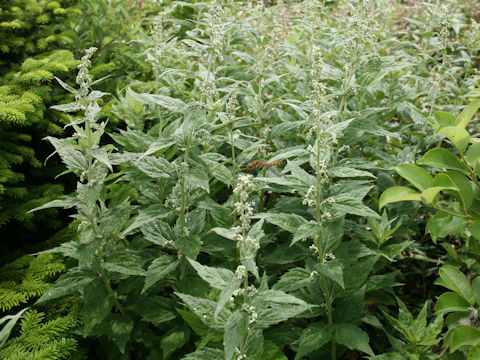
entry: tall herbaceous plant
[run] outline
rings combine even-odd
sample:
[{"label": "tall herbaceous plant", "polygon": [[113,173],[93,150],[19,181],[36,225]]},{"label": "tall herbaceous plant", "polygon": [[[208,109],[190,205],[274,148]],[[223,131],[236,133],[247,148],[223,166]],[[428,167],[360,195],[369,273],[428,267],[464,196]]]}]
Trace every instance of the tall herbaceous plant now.
[{"label": "tall herbaceous plant", "polygon": [[[377,303],[394,304],[397,272],[392,266],[412,243],[407,234],[395,235],[404,220],[376,214],[376,181],[380,187],[392,181],[387,168],[401,157],[411,155],[390,150],[406,140],[395,131],[416,126],[424,130],[419,99],[438,100],[438,89],[447,84],[446,75],[436,82],[411,70],[417,66],[426,74],[433,56],[426,56],[421,47],[395,33],[397,20],[392,2],[372,1],[340,2],[335,7],[327,2],[311,1],[267,8],[260,3],[215,0],[207,3],[174,2],[152,19],[151,32],[134,45],[144,49],[131,55],[146,81],[133,81],[118,93],[111,113],[125,121],[125,129],[103,137],[107,119],[100,116],[102,98],[110,95],[97,91],[88,71],[95,49],[87,49],[79,69],[76,88],[58,79],[58,83],[75,96],[74,102],[53,107],[57,110],[71,113],[72,137],[64,139],[48,138],[68,169],[79,177],[76,193],[43,206],[71,208],[79,241],[68,242],[53,250],[73,259],[74,264],[38,302],[43,303],[74,292],[83,299],[83,337],[96,338],[108,358],[185,359],[339,359],[348,350],[370,356],[387,345],[370,341],[371,335],[391,330],[381,324],[385,319],[398,328],[400,323],[387,312],[365,306]],[[426,327],[426,305],[415,321],[399,299],[400,319],[410,319],[428,339],[407,338],[406,352],[427,354],[438,341],[440,319]],[[450,54],[444,51],[436,61],[446,66]],[[192,15],[190,19],[175,19],[180,10]],[[388,335],[400,349],[403,342]],[[447,49],[439,42],[438,52]]]}]

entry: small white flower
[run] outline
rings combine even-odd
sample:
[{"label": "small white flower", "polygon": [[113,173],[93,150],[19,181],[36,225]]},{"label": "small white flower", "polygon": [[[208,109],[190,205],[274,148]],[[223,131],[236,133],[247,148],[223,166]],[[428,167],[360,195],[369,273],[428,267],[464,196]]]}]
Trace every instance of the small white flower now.
[{"label": "small white flower", "polygon": [[312,281],[313,281],[318,277],[319,273],[317,271],[313,271],[310,273],[309,280]]},{"label": "small white flower", "polygon": [[239,265],[236,270],[235,273],[236,278],[240,280],[246,277],[247,275],[247,271],[244,265]]}]

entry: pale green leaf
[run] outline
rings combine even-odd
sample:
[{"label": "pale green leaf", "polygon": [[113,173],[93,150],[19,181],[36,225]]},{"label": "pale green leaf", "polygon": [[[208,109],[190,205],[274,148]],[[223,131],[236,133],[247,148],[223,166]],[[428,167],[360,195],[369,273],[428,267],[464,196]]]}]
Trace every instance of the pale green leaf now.
[{"label": "pale green leaf", "polygon": [[462,111],[457,117],[456,127],[457,126],[462,128],[466,128],[466,127],[480,107],[480,100],[475,100],[462,110]]},{"label": "pale green leaf", "polygon": [[396,186],[388,189],[381,194],[379,201],[379,209],[381,209],[388,204],[396,202],[405,201],[421,201],[421,195],[414,190],[410,188],[403,186]]}]

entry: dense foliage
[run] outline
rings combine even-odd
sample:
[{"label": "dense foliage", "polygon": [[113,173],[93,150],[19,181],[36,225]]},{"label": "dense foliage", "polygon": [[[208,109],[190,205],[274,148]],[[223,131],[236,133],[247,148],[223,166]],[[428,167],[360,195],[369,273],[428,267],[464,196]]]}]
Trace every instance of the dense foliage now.
[{"label": "dense foliage", "polygon": [[[81,41],[72,50],[83,55],[79,62],[65,50],[23,62],[21,72],[49,71],[49,90],[62,95],[48,100],[50,125],[69,121],[65,130],[41,132],[54,149],[53,162],[61,161],[74,189],[71,194],[50,193],[53,200],[32,210],[25,198],[20,214],[27,217],[62,208],[74,219],[40,255],[24,257],[4,267],[0,289],[0,305],[7,314],[0,321],[0,357],[47,359],[236,359],[370,359],[375,360],[476,359],[480,353],[478,257],[480,236],[480,152],[475,114],[480,107],[476,86],[480,29],[474,18],[480,14],[480,6],[464,1],[429,2],[373,0],[271,4],[217,0],[209,2],[174,2],[145,10],[143,1],[115,2],[87,0],[76,5],[126,18],[135,36],[121,41],[125,28],[114,16],[94,20],[88,10],[81,25],[72,27]],[[53,66],[58,56],[69,63],[57,73]],[[29,96],[29,88],[18,87],[16,97]],[[19,100],[4,101],[12,110],[20,109]],[[133,8],[144,12],[130,18]],[[22,82],[23,72],[10,81]]]},{"label": "dense foliage", "polygon": [[[78,61],[75,57],[80,56],[84,48],[92,45],[99,46],[99,64],[92,71],[92,76],[99,78],[106,76],[116,76],[116,80],[102,82],[102,88],[113,91],[122,86],[122,79],[131,69],[126,58],[117,55],[127,47],[125,43],[135,38],[146,19],[140,17],[161,6],[155,5],[140,8],[127,3],[113,7],[103,0],[77,1],[10,0],[0,2],[0,225],[3,240],[0,248],[12,255],[4,257],[9,260],[25,251],[24,247],[36,249],[39,241],[44,241],[65,224],[65,216],[60,216],[56,210],[33,214],[28,211],[57,197],[65,191],[71,192],[73,179],[66,177],[60,180],[55,177],[64,170],[59,161],[51,160],[43,164],[51,150],[42,139],[48,135],[65,136],[69,131],[63,127],[69,122],[68,116],[60,116],[49,108],[54,104],[64,101],[68,93],[53,83],[55,76],[73,78]],[[119,123],[112,118],[111,127]],[[40,237],[32,239],[34,233]]]}]

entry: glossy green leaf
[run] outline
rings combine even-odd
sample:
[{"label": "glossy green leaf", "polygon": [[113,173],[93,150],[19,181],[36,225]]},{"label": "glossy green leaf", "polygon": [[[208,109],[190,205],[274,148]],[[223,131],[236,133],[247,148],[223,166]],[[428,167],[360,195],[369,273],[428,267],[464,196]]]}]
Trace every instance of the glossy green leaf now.
[{"label": "glossy green leaf", "polygon": [[460,153],[463,153],[466,149],[470,141],[470,134],[463,128],[458,127],[454,126],[443,127],[443,128],[439,130],[439,133],[445,135],[455,146]]},{"label": "glossy green leaf", "polygon": [[[456,171],[447,171],[447,172],[438,174],[434,180],[434,187],[438,188],[438,187],[442,188],[439,190],[452,190],[458,193],[458,200],[462,202],[462,206],[469,208],[473,201],[473,190],[469,180],[466,176]],[[426,190],[426,194],[431,196],[436,192],[431,189],[431,194]]]},{"label": "glossy green leaf", "polygon": [[471,284],[472,286],[473,294],[475,301],[478,307],[480,304],[480,277],[478,277],[478,276],[473,279]]},{"label": "glossy green leaf", "polygon": [[469,147],[465,155],[468,161],[473,169],[478,170],[479,166],[480,156],[480,142],[474,144]]},{"label": "glossy green leaf", "polygon": [[467,359],[468,360],[476,360],[480,359],[480,345],[477,345],[472,348],[468,350]]},{"label": "glossy green leaf", "polygon": [[438,238],[444,237],[448,234],[455,229],[455,224],[451,225],[453,221],[453,217],[449,214],[442,212],[437,212],[427,223],[427,232],[431,234],[432,240],[436,245]]},{"label": "glossy green leaf", "polygon": [[457,119],[452,113],[441,111],[437,111],[439,112],[435,112],[434,117],[436,121],[436,126],[437,130],[444,127],[453,126],[456,124]]},{"label": "glossy green leaf", "polygon": [[454,267],[450,265],[444,265],[439,271],[440,277],[444,283],[447,288],[453,291],[463,297],[466,301],[472,305],[474,304],[473,291],[470,283],[466,277],[461,271]]},{"label": "glossy green leaf", "polygon": [[454,330],[450,351],[453,352],[464,346],[475,346],[480,344],[480,329],[468,326],[462,326]]},{"label": "glossy green leaf", "polygon": [[426,204],[433,204],[437,198],[438,194],[443,190],[449,189],[450,190],[455,190],[455,188],[453,187],[447,187],[435,186],[424,190],[421,195],[422,201]]},{"label": "glossy green leaf", "polygon": [[433,177],[424,169],[420,167],[410,164],[402,164],[394,168],[397,173],[408,181],[418,189],[422,191],[433,186]]},{"label": "glossy green leaf", "polygon": [[435,306],[435,314],[440,315],[448,312],[461,311],[469,311],[470,304],[461,296],[452,292],[448,292],[443,294],[439,297]]},{"label": "glossy green leaf", "polygon": [[379,201],[379,209],[381,209],[388,204],[396,202],[405,201],[421,201],[421,195],[414,190],[410,188],[403,186],[395,186],[388,189],[381,194]]},{"label": "glossy green leaf", "polygon": [[459,171],[468,175],[469,173],[468,169],[452,152],[447,149],[441,148],[434,148],[436,149],[429,150],[421,159],[417,160],[417,164],[423,164],[438,168],[443,168],[448,169],[455,170]]}]

